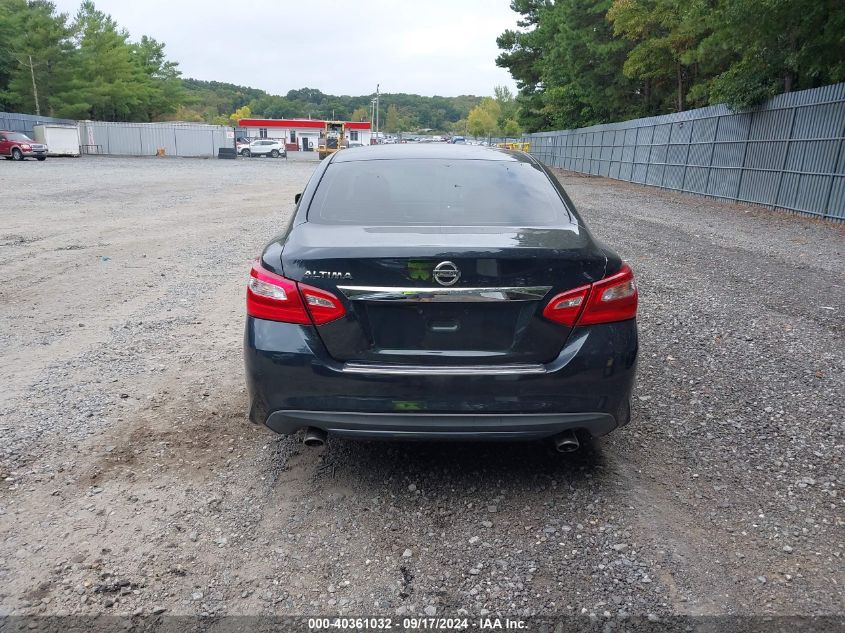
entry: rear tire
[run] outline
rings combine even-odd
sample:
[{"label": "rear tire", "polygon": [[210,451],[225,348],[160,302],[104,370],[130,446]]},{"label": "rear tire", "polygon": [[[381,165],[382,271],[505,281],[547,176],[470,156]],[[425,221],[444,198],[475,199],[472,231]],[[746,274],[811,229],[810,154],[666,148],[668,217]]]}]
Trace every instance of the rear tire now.
[{"label": "rear tire", "polygon": [[37,156],[39,157],[36,157],[38,161],[42,162],[46,160],[46,157],[41,156]]},{"label": "rear tire", "polygon": [[279,154],[278,150],[275,150],[275,149],[271,151],[270,156],[273,158],[278,158],[280,154]]},{"label": "rear tire", "polygon": [[16,161],[20,161],[24,160],[24,156],[19,148],[16,147],[12,149],[12,159]]}]

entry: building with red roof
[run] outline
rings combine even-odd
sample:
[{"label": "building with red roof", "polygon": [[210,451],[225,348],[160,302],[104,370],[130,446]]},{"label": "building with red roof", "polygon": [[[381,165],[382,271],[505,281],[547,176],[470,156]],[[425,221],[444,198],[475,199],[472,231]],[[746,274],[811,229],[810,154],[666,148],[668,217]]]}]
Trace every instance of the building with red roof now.
[{"label": "building with red roof", "polygon": [[[291,118],[293,119],[270,119],[248,118],[239,120],[239,126],[237,132],[237,137],[252,140],[256,138],[266,138],[284,140],[288,151],[316,151],[318,145],[320,132],[325,128],[326,120]],[[345,122],[349,142],[369,145],[372,137],[371,126],[369,120],[364,122]]]}]

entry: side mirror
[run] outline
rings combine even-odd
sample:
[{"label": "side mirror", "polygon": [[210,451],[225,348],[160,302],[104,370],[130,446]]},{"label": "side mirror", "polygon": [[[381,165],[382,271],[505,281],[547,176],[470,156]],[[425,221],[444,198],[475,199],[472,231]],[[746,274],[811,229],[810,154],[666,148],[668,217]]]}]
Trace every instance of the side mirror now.
[{"label": "side mirror", "polygon": [[302,194],[300,193],[296,193],[294,197],[294,200],[296,204],[298,204],[301,198]]}]

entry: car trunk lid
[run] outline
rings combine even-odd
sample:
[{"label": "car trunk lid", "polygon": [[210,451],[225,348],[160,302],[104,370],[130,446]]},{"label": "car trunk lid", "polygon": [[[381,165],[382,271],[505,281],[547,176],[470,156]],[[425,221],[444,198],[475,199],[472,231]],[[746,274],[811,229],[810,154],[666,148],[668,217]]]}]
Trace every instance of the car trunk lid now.
[{"label": "car trunk lid", "polygon": [[344,317],[316,328],[329,353],[338,361],[411,365],[482,365],[544,363],[558,356],[570,329],[542,318],[542,308],[554,294],[592,282],[603,276],[607,258],[578,224],[554,228],[392,226],[372,227],[302,223],[291,232],[283,250],[282,267],[284,276],[331,292],[343,300],[348,312]]}]

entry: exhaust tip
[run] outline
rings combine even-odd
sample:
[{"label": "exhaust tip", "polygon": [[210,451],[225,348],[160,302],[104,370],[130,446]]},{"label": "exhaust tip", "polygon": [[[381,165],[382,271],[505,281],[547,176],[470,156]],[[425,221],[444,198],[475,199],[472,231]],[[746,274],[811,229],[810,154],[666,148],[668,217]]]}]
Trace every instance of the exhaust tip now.
[{"label": "exhaust tip", "polygon": [[578,451],[580,447],[580,443],[577,437],[573,431],[567,431],[560,434],[554,438],[554,442],[556,450],[561,453],[569,453]]},{"label": "exhaust tip", "polygon": [[303,443],[309,447],[319,447],[324,445],[326,440],[326,432],[320,429],[314,427],[310,427],[306,429]]}]

